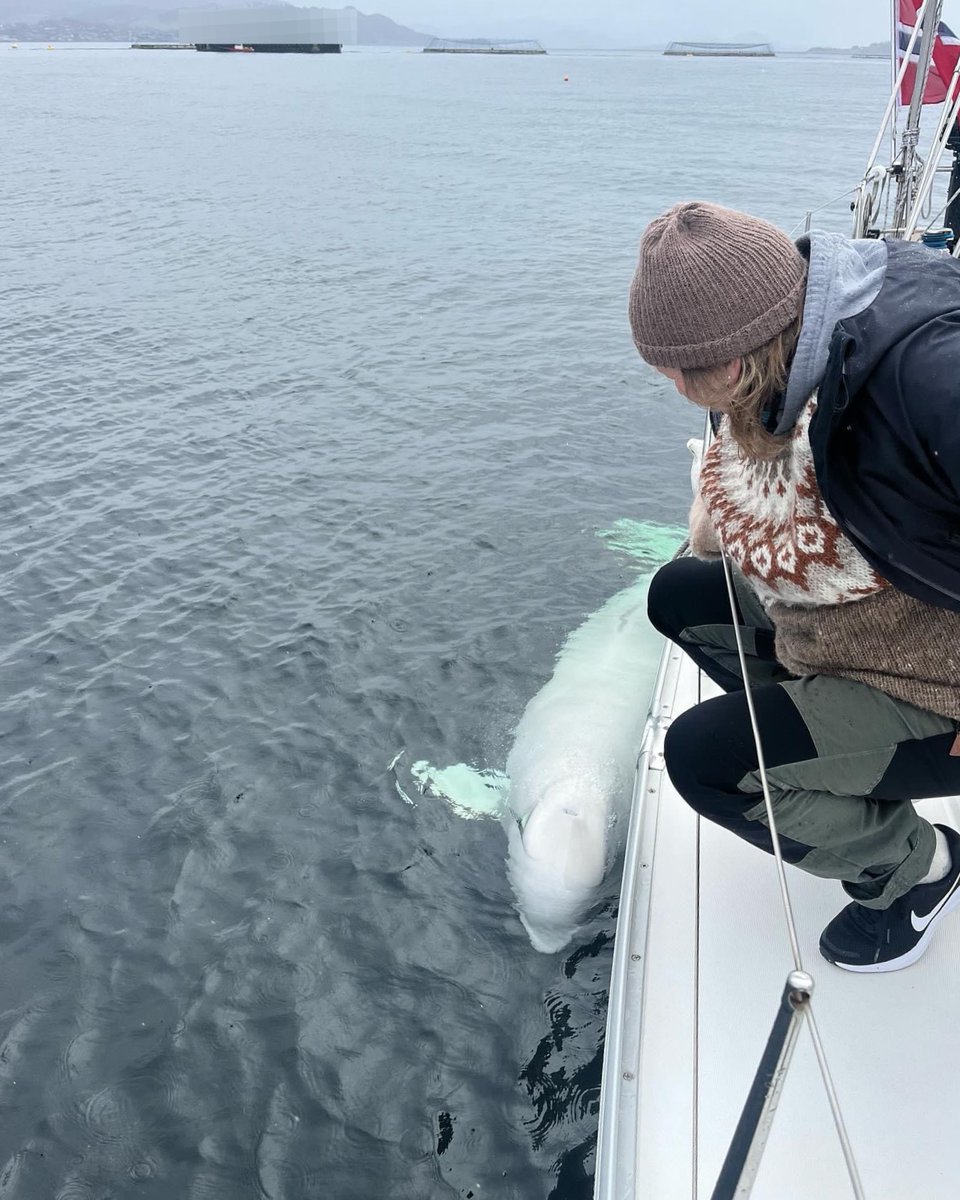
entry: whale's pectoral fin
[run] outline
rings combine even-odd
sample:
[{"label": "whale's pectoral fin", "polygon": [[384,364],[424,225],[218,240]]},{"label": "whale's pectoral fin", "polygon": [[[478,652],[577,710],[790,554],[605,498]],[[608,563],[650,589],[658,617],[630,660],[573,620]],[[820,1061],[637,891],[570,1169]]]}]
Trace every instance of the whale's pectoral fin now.
[{"label": "whale's pectoral fin", "polygon": [[410,773],[420,794],[441,798],[459,816],[465,819],[499,818],[504,806],[509,787],[508,777],[499,771],[477,768],[469,764],[460,763],[445,767],[435,767],[424,759],[411,764]]}]

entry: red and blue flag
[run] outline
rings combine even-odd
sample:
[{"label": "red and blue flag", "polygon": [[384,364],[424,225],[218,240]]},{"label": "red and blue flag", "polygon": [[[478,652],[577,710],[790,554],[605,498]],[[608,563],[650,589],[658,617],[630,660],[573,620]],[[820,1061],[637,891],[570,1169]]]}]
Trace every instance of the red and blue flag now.
[{"label": "red and blue flag", "polygon": [[[922,104],[939,104],[945,101],[960,52],[960,40],[945,23],[940,22],[934,41],[931,61],[922,99]],[[901,63],[912,33],[922,0],[899,0],[898,41],[898,69]],[[900,90],[900,104],[908,105],[912,96],[919,59],[920,37],[914,45]]]}]

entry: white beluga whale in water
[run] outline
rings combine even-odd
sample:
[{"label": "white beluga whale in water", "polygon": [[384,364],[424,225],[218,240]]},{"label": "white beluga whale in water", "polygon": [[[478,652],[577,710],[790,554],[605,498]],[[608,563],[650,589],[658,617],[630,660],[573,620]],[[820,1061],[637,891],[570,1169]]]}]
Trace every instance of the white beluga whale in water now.
[{"label": "white beluga whale in water", "polygon": [[551,678],[529,702],[517,726],[505,769],[510,782],[506,820],[509,842],[508,875],[516,897],[520,918],[535,949],[549,953],[562,949],[572,937],[615,860],[623,841],[635,775],[635,767],[660,652],[660,640],[646,617],[646,598],[652,568],[672,556],[685,531],[623,520],[601,536],[647,568],[636,583],[613,596],[564,640]]},{"label": "white beluga whale in water", "polygon": [[535,949],[548,954],[562,949],[572,938],[617,856],[625,833],[639,747],[660,652],[660,640],[646,617],[646,595],[653,567],[670,558],[686,531],[647,523],[621,521],[601,535],[615,548],[626,552],[647,569],[635,583],[613,596],[567,637],[559,651],[553,675],[527,705],[517,725],[504,775],[459,764],[439,770],[422,761],[413,764],[412,773],[422,792],[443,797],[460,816],[482,817],[499,813],[508,833],[508,874],[522,922]]}]

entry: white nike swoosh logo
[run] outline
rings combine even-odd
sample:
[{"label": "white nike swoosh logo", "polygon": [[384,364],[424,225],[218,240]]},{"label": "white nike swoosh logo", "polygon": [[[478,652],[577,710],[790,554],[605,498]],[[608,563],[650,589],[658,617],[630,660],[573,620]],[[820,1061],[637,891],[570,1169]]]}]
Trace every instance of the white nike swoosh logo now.
[{"label": "white nike swoosh logo", "polygon": [[915,931],[919,932],[923,932],[954,894],[960,881],[960,876],[959,876],[950,890],[934,908],[929,913],[922,917],[918,917],[915,911],[911,910],[911,922]]}]

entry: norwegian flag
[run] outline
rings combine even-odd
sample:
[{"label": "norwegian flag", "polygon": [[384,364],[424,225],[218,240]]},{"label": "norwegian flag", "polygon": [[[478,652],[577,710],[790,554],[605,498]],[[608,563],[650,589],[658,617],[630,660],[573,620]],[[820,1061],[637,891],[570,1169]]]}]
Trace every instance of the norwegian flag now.
[{"label": "norwegian flag", "polygon": [[[945,23],[941,22],[934,39],[931,62],[922,99],[923,104],[940,104],[946,99],[947,93],[960,52],[960,40]],[[899,6],[898,41],[898,69],[901,64],[923,0],[898,0]],[[919,56],[920,37],[917,38],[901,85],[900,102],[904,106],[909,105],[914,87]]]}]

